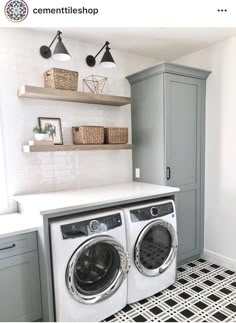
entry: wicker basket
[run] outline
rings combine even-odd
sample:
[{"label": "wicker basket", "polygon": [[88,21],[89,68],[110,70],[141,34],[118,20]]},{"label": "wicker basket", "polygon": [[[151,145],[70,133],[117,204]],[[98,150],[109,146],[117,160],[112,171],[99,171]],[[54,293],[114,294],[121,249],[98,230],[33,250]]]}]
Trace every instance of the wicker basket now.
[{"label": "wicker basket", "polygon": [[104,129],[105,141],[106,144],[127,144],[128,142],[128,128],[124,127],[108,127]]},{"label": "wicker basket", "polygon": [[78,85],[78,72],[67,70],[56,68],[51,68],[51,69],[45,72],[44,75],[44,79],[45,87],[48,88],[62,89],[64,90],[77,91]]},{"label": "wicker basket", "polygon": [[104,142],[104,127],[100,126],[81,126],[77,127],[72,127],[73,143],[76,144],[103,144]]}]

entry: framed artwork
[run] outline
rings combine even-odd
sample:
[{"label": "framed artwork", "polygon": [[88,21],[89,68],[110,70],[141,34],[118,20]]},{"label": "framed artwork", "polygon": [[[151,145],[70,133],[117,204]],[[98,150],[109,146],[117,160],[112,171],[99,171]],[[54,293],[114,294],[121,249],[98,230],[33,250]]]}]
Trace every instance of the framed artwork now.
[{"label": "framed artwork", "polygon": [[39,125],[41,128],[45,128],[46,132],[47,131],[49,138],[53,140],[55,145],[63,145],[62,129],[61,124],[61,119],[59,118],[53,118],[39,117],[38,119]]}]

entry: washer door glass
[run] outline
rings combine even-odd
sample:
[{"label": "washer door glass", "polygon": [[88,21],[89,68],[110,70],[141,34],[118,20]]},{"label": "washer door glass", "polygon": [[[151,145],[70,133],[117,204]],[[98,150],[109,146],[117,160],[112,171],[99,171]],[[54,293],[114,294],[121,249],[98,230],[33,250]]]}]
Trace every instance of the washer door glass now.
[{"label": "washer door glass", "polygon": [[74,277],[76,289],[86,295],[92,295],[100,293],[106,289],[116,277],[120,266],[120,258],[117,250],[111,245],[103,242],[99,242],[85,249],[81,254],[77,261],[74,272]]},{"label": "washer door glass", "polygon": [[159,274],[168,268],[174,258],[176,253],[177,243],[177,238],[176,233],[172,225],[166,222],[161,220],[157,220],[149,224],[144,228],[139,237],[136,244],[135,253],[135,262],[137,267],[142,274],[149,276],[154,276]]},{"label": "washer door glass", "polygon": [[68,264],[66,274],[66,283],[69,290],[74,297],[81,302],[88,304],[95,303],[112,295],[118,289],[125,278],[129,267],[129,259],[126,252],[120,243],[113,238],[108,236],[98,236],[88,240],[78,248],[71,258]]}]

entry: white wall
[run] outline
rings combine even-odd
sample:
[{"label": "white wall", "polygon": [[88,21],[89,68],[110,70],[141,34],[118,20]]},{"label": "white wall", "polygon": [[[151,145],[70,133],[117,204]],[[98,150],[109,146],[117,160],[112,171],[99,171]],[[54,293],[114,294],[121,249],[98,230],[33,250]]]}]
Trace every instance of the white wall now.
[{"label": "white wall", "polygon": [[38,153],[26,154],[21,151],[23,143],[27,142],[32,136],[32,128],[36,125],[38,117],[59,117],[62,121],[64,144],[72,144],[71,127],[75,125],[87,125],[128,126],[131,134],[130,125],[131,121],[130,106],[125,106],[120,108],[73,103],[25,99],[19,99],[16,94],[17,88],[23,84],[39,86],[43,86],[43,73],[51,67],[59,67],[79,71],[79,89],[82,90],[82,79],[91,74],[107,76],[109,84],[108,90],[109,94],[130,96],[130,86],[124,76],[150,66],[154,64],[154,60],[125,53],[113,49],[112,53],[117,63],[117,67],[111,70],[100,68],[98,64],[94,68],[90,68],[85,64],[85,59],[88,54],[95,55],[102,44],[100,46],[83,43],[73,39],[63,38],[65,44],[72,57],[71,61],[62,63],[44,59],[39,54],[39,49],[41,45],[50,43],[54,35],[45,33],[21,29],[0,29],[1,46],[0,51],[0,87],[1,91],[0,104],[1,109],[0,113],[3,129],[3,137],[7,170],[7,187],[9,198],[9,205],[14,211],[15,206],[11,197],[16,194],[52,191],[123,182],[132,180],[132,151],[115,151]]},{"label": "white wall", "polygon": [[205,249],[211,252],[230,259],[236,262],[236,156],[236,38],[233,38],[205,49],[181,58],[175,61],[176,63],[211,70],[212,72],[207,81],[206,116],[206,167],[205,190]]}]

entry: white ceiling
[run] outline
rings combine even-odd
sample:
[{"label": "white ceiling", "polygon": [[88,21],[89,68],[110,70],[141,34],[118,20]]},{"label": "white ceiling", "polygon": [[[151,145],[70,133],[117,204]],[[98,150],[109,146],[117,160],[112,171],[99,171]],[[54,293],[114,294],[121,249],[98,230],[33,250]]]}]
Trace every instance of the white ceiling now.
[{"label": "white ceiling", "polygon": [[[166,61],[174,59],[209,46],[220,41],[236,36],[236,28],[139,28],[94,28],[77,27],[73,28],[61,28],[63,35],[81,41],[97,44],[99,49],[107,39],[110,43],[112,48],[126,51],[137,54],[155,58],[161,61]],[[56,33],[57,28],[40,28],[40,30]]]}]

